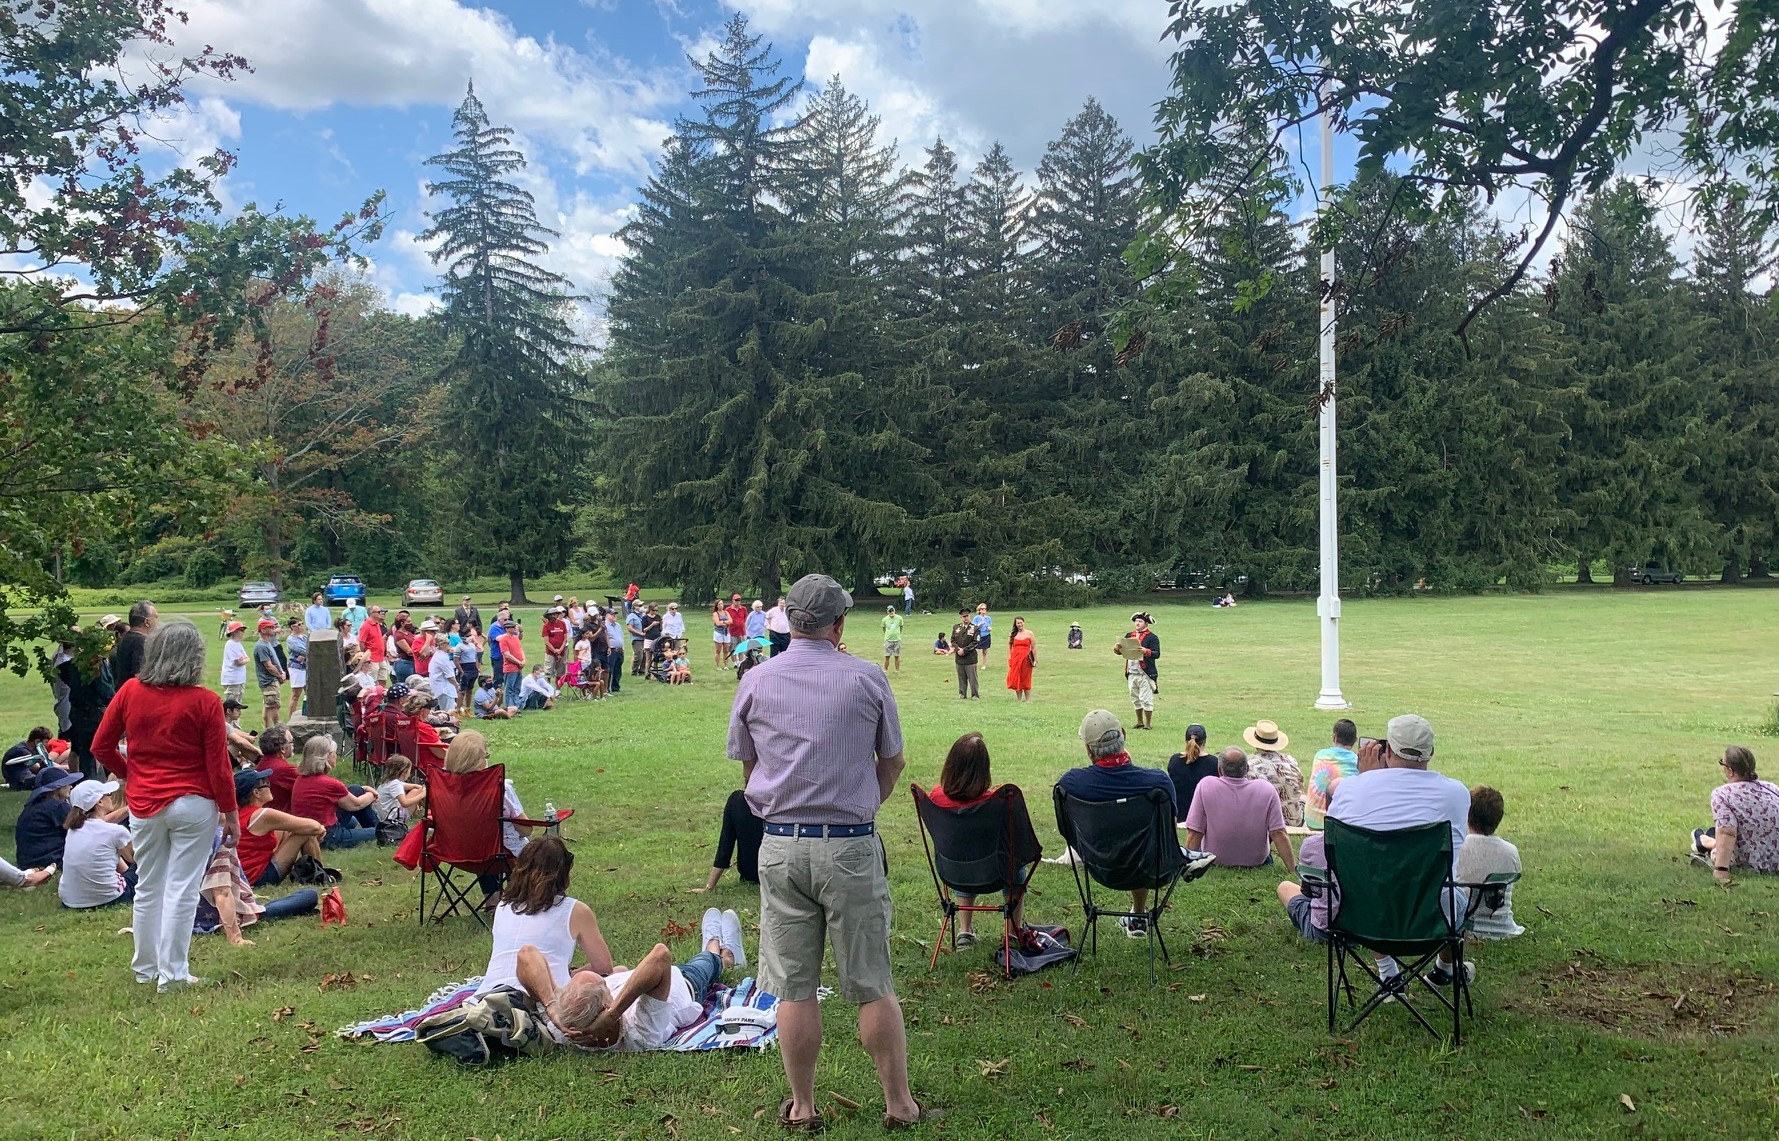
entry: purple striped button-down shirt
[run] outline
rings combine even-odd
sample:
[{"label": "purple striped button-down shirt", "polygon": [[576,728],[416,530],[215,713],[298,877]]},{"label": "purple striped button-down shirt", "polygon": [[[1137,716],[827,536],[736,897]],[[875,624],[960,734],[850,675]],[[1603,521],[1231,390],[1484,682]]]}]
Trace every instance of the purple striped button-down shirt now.
[{"label": "purple striped button-down shirt", "polygon": [[730,722],[726,753],[735,760],[756,762],[744,793],[754,814],[769,823],[858,824],[873,821],[880,803],[876,758],[900,753],[904,748],[895,701],[884,673],[875,665],[839,652],[831,643],[810,639],[794,639],[788,649],[749,671],[738,687]]}]

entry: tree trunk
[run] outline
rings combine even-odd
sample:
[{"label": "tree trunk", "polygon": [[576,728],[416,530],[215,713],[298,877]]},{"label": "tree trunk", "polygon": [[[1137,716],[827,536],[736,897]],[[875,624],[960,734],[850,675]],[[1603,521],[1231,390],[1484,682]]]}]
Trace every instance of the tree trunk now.
[{"label": "tree trunk", "polygon": [[523,572],[515,570],[510,572],[509,602],[515,606],[530,605],[529,601],[525,594],[523,583]]},{"label": "tree trunk", "polygon": [[1591,560],[1583,556],[1578,562],[1577,584],[1593,584],[1593,579],[1591,573]]},{"label": "tree trunk", "polygon": [[1613,577],[1612,582],[1615,587],[1622,587],[1631,585],[1629,568],[1615,566],[1613,569]]},{"label": "tree trunk", "polygon": [[263,528],[265,548],[268,560],[268,572],[270,580],[281,590],[285,587],[282,551],[281,521],[276,512],[271,512]]},{"label": "tree trunk", "polygon": [[1756,553],[1751,555],[1750,562],[1749,578],[1758,579],[1764,579],[1769,577],[1769,569],[1765,558],[1762,554]]},{"label": "tree trunk", "polygon": [[1720,578],[1720,584],[1738,584],[1742,579],[1739,556],[1731,555],[1725,562]]},{"label": "tree trunk", "polygon": [[781,580],[782,569],[776,554],[767,556],[761,565],[759,582],[760,590],[759,597],[770,606],[776,604],[776,600],[783,588]]}]

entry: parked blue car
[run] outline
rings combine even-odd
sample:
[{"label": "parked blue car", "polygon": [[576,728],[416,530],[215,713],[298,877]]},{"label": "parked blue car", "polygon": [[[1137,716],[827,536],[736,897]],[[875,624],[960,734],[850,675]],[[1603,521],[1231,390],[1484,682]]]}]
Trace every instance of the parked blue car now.
[{"label": "parked blue car", "polygon": [[344,606],[356,602],[362,603],[366,597],[366,588],[361,578],[355,575],[332,575],[323,588],[323,593],[326,604]]}]

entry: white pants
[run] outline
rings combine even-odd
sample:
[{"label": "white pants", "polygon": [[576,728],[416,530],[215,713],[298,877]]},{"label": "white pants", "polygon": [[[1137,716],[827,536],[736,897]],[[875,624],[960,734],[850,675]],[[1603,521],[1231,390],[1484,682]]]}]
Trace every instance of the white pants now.
[{"label": "white pants", "polygon": [[154,817],[131,817],[132,843],[137,860],[138,876],[133,912],[134,955],[132,968],[138,982],[183,983],[190,977],[188,957],[201,884],[209,864],[218,826],[218,808],[214,800],[190,793],[173,801]]}]

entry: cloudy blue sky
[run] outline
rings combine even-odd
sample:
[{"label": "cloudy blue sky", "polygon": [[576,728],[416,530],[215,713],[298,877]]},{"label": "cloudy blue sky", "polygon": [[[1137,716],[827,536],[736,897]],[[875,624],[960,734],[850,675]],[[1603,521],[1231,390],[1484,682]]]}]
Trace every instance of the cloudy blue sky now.
[{"label": "cloudy blue sky", "polygon": [[1093,94],[1141,141],[1149,137],[1152,105],[1165,91],[1167,0],[496,0],[480,5],[458,0],[183,0],[189,15],[181,46],[209,45],[247,57],[255,70],[232,83],[200,85],[186,114],[161,133],[188,156],[220,143],[241,159],[224,190],[229,203],[275,204],[328,221],[378,188],[388,191],[388,236],[371,251],[373,278],[404,311],[423,309],[434,270],[415,236],[427,227],[424,159],[449,145],[450,115],[471,79],[494,120],[514,127],[532,164],[525,178],[545,222],[562,233],[550,260],[583,289],[596,293],[620,249],[614,239],[692,83],[687,53],[703,57],[731,12],[740,11],[775,45],[788,73],[822,82],[834,73],[870,102],[907,161],[940,134],[970,162],[998,138],[1028,173],[1066,120]]}]

